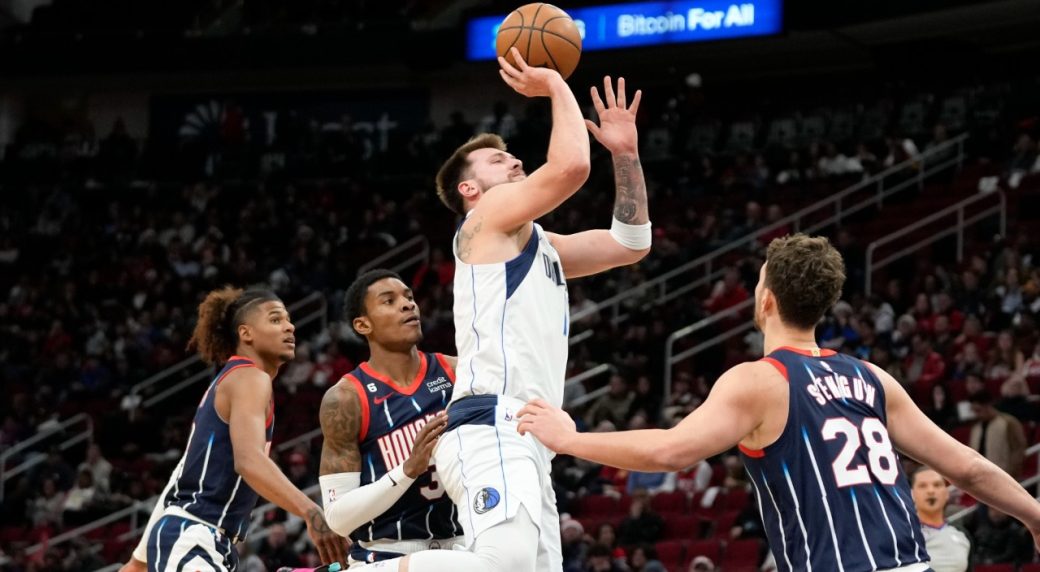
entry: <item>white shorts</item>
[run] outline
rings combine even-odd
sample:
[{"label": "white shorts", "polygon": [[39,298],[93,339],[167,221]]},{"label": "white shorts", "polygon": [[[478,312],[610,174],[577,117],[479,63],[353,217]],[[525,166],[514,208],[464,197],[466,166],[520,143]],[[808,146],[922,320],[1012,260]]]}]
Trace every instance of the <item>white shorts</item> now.
[{"label": "white shorts", "polygon": [[553,453],[530,435],[522,436],[517,432],[516,413],[525,403],[506,396],[482,395],[463,398],[448,407],[449,429],[442,435],[434,452],[434,458],[438,474],[449,496],[458,507],[459,517],[468,543],[472,544],[483,531],[514,518],[520,506],[524,506],[533,521],[540,529],[536,570],[555,572],[562,570],[561,542],[558,512],[550,474]]}]

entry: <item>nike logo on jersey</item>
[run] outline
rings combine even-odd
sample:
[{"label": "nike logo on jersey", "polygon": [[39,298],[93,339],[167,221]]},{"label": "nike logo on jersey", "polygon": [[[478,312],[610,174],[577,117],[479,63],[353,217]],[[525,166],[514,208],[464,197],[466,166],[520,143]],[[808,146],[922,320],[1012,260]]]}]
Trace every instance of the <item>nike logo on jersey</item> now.
[{"label": "nike logo on jersey", "polygon": [[387,394],[387,395],[379,397],[375,397],[373,401],[376,406],[380,405],[390,397],[394,394]]}]

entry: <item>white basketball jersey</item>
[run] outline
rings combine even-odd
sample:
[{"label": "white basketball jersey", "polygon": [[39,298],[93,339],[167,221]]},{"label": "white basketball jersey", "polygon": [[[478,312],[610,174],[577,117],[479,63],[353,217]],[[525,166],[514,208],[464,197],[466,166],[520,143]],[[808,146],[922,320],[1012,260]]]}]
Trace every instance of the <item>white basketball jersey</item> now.
[{"label": "white basketball jersey", "polygon": [[567,288],[559,256],[538,224],[534,223],[531,238],[518,256],[506,263],[468,264],[458,258],[457,235],[453,242],[456,264],[454,283],[454,319],[459,359],[453,401],[468,395],[494,394],[511,396],[524,401],[539,397],[556,406],[562,406],[570,321]]}]

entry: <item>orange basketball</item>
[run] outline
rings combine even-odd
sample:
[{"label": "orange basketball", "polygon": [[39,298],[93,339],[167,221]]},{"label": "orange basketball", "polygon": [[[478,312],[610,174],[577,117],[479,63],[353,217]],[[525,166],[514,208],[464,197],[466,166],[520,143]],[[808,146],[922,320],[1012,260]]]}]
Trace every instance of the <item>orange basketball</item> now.
[{"label": "orange basketball", "polygon": [[498,55],[506,58],[512,64],[516,65],[509,51],[513,46],[518,49],[521,56],[528,65],[555,69],[565,79],[573,73],[580,58],[582,46],[582,39],[578,27],[570,16],[558,7],[544,3],[531,3],[516,9],[507,16],[499,28],[496,39],[496,50]]}]

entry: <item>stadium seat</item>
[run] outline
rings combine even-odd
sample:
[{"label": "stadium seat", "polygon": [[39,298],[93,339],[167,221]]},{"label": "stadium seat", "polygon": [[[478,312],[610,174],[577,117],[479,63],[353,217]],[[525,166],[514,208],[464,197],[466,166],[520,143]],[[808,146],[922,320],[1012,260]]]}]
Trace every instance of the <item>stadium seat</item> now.
[{"label": "stadium seat", "polygon": [[578,514],[583,517],[612,515],[619,512],[620,508],[617,500],[611,497],[604,495],[589,495],[580,498]]},{"label": "stadium seat", "polygon": [[666,567],[670,569],[674,569],[680,565],[683,561],[685,549],[685,542],[680,540],[668,540],[655,543],[655,547],[659,561]]},{"label": "stadium seat", "polygon": [[697,556],[705,556],[717,563],[720,561],[721,551],[721,542],[717,540],[702,540],[698,541],[692,541],[687,544],[685,556],[683,560],[683,570],[693,558]]},{"label": "stadium seat", "polygon": [[1040,572],[1040,563],[1029,563],[1021,566],[1018,572]]},{"label": "stadium seat", "polygon": [[964,444],[968,444],[970,440],[971,426],[969,425],[959,425],[951,430],[951,435],[960,442]]},{"label": "stadium seat", "polygon": [[723,513],[722,513],[715,519],[712,537],[718,539],[728,538],[729,532],[733,526],[740,511],[728,511]]},{"label": "stadium seat", "polygon": [[990,564],[988,565],[976,565],[974,568],[974,572],[1014,572],[1016,567],[1012,564]]},{"label": "stadium seat", "polygon": [[743,510],[749,502],[749,493],[747,489],[743,488],[734,488],[727,491],[721,499],[716,501],[717,503],[722,502],[721,506],[726,510]]},{"label": "stadium seat", "polygon": [[663,515],[669,513],[686,513],[688,508],[686,493],[681,491],[675,491],[668,493],[660,493],[652,497],[651,504],[653,511]]},{"label": "stadium seat", "polygon": [[702,521],[699,517],[692,515],[684,515],[671,513],[663,514],[665,524],[664,531],[664,538],[669,539],[693,539],[699,537],[700,527]]},{"label": "stadium seat", "polygon": [[721,563],[721,568],[725,570],[755,570],[760,560],[762,544],[761,540],[752,538],[727,542]]}]

